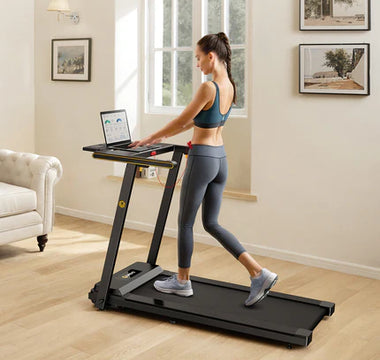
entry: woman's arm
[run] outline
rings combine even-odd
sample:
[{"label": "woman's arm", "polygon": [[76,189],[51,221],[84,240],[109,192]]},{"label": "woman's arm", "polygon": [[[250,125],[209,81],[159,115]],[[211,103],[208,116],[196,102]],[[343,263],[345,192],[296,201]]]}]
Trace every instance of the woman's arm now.
[{"label": "woman's arm", "polygon": [[211,82],[202,83],[200,87],[192,100],[179,116],[171,121],[166,125],[162,128],[156,132],[148,136],[141,140],[136,141],[129,145],[129,147],[134,147],[158,143],[171,136],[175,135],[188,129],[194,125],[193,119],[205,106],[208,102],[212,100],[214,95],[213,90],[216,91],[210,86]]},{"label": "woman's arm", "polygon": [[171,137],[180,133],[186,131],[194,126],[194,122],[192,121],[190,122],[189,123],[189,124],[182,128],[179,128],[174,131],[167,136],[167,137]]}]

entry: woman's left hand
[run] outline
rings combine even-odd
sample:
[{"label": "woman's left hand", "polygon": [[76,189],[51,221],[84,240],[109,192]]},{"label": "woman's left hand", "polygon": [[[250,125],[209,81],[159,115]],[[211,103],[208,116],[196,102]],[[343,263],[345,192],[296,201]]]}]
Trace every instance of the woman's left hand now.
[{"label": "woman's left hand", "polygon": [[135,141],[128,146],[128,148],[134,148],[139,146],[150,145],[155,144],[161,142],[161,140],[164,138],[156,138],[154,139],[150,136],[147,137],[140,140]]}]

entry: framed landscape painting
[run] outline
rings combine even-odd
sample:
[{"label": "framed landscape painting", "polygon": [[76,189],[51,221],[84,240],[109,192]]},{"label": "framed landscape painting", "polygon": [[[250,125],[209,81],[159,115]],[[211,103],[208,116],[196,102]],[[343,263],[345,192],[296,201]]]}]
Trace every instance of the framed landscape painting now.
[{"label": "framed landscape painting", "polygon": [[300,0],[300,30],[370,30],[370,0]]},{"label": "framed landscape painting", "polygon": [[61,81],[91,81],[91,38],[80,38],[76,39],[52,39],[51,79]]},{"label": "framed landscape painting", "polygon": [[370,45],[367,43],[353,43],[349,44],[299,44],[299,93],[326,94],[370,95],[369,60]]}]

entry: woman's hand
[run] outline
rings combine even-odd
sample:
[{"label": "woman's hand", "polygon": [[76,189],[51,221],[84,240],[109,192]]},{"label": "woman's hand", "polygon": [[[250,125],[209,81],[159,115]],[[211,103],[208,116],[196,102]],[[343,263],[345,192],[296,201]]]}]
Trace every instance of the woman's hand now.
[{"label": "woman's hand", "polygon": [[153,138],[151,135],[140,140],[135,141],[128,146],[128,148],[134,148],[139,146],[150,145],[154,144],[159,143],[163,140],[163,137],[157,138]]}]

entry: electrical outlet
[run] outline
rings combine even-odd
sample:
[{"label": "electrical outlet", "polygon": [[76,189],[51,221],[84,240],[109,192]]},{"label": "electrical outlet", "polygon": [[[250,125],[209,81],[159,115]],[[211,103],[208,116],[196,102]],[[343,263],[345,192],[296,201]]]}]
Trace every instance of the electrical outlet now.
[{"label": "electrical outlet", "polygon": [[142,171],[141,176],[144,178],[155,178],[156,176],[156,171],[155,173],[156,167],[150,166],[148,167],[144,167]]}]

